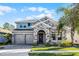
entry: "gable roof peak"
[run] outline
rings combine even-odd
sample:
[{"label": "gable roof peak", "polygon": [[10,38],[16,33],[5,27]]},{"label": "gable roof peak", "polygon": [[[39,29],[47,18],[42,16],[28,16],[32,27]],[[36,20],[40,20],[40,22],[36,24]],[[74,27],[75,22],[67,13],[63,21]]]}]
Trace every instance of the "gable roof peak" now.
[{"label": "gable roof peak", "polygon": [[38,22],[40,23],[37,23],[31,27],[36,27],[38,25],[42,24],[49,28],[50,28],[52,27],[47,24],[43,22]]}]

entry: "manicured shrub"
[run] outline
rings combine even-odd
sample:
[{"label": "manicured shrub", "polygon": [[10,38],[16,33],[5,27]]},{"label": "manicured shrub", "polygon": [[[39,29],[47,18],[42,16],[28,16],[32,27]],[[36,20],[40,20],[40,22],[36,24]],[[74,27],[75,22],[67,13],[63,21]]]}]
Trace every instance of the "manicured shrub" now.
[{"label": "manicured shrub", "polygon": [[49,43],[45,43],[47,44],[43,44],[47,47],[53,46],[53,45]]},{"label": "manicured shrub", "polygon": [[52,46],[53,45],[54,46],[58,46],[58,43],[53,42]]},{"label": "manicured shrub", "polygon": [[79,47],[79,44],[75,44],[72,46],[76,47]]},{"label": "manicured shrub", "polygon": [[62,40],[60,43],[60,46],[67,47],[73,46],[72,45],[71,41],[66,40]]},{"label": "manicured shrub", "polygon": [[37,46],[37,43],[33,43],[32,46]]}]

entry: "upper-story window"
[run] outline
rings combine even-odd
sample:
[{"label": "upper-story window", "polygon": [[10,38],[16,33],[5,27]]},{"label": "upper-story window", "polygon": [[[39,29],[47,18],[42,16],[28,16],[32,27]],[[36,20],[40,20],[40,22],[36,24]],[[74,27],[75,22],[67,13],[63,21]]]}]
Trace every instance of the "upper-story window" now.
[{"label": "upper-story window", "polygon": [[20,28],[26,28],[26,25],[20,25]]},{"label": "upper-story window", "polygon": [[24,25],[24,28],[26,28],[26,25]]},{"label": "upper-story window", "polygon": [[22,28],[22,25],[20,25],[20,28]]},{"label": "upper-story window", "polygon": [[31,23],[28,23],[28,26],[31,26]]}]

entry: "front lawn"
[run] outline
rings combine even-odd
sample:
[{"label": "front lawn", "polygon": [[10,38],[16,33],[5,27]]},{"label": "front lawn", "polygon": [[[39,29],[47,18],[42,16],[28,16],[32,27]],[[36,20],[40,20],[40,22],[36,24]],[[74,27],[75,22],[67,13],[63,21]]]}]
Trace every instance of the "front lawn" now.
[{"label": "front lawn", "polygon": [[79,52],[64,52],[62,53],[29,53],[30,56],[79,56]]},{"label": "front lawn", "polygon": [[79,50],[79,48],[73,47],[65,47],[67,48],[61,47],[38,47],[36,48],[32,48],[32,51],[42,51],[55,50]]},{"label": "front lawn", "polygon": [[57,50],[62,48],[59,47],[40,47],[36,48],[32,48],[32,51],[41,51],[52,50]]},{"label": "front lawn", "polygon": [[79,50],[79,48],[74,47],[70,47],[68,48],[62,48],[57,50]]},{"label": "front lawn", "polygon": [[54,50],[61,51],[69,51],[73,50],[73,51],[71,52],[62,52],[52,53],[48,53],[44,52],[46,53],[42,52],[30,52],[29,55],[32,56],[79,56],[79,52],[72,52],[74,51],[77,50],[79,50],[79,47],[63,47],[53,46],[49,47],[43,46],[33,46],[32,49],[32,51],[56,51]]}]

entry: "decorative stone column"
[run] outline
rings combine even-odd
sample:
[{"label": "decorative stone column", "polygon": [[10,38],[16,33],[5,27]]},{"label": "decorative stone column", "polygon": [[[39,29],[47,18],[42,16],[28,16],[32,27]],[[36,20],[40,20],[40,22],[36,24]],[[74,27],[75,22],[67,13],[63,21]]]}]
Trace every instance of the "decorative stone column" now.
[{"label": "decorative stone column", "polygon": [[48,43],[50,39],[50,34],[49,29],[46,29],[45,33],[46,31],[46,43]]}]

